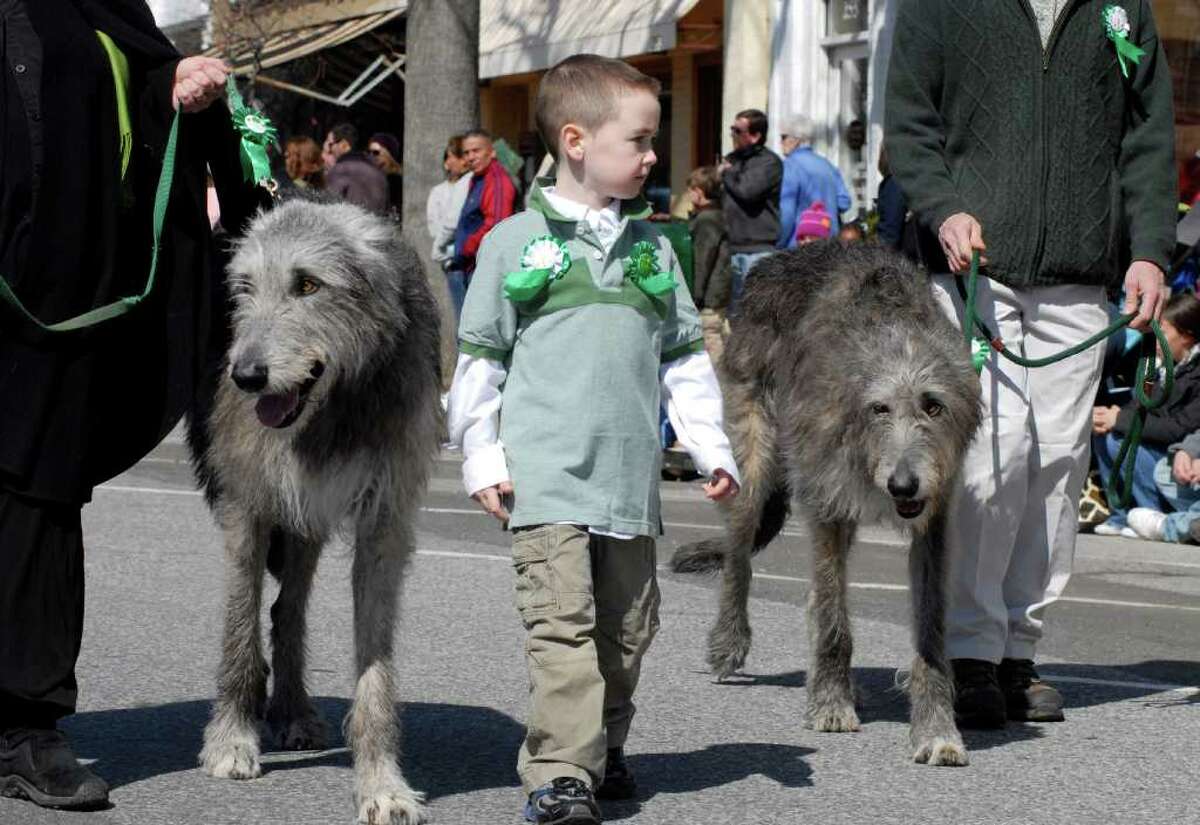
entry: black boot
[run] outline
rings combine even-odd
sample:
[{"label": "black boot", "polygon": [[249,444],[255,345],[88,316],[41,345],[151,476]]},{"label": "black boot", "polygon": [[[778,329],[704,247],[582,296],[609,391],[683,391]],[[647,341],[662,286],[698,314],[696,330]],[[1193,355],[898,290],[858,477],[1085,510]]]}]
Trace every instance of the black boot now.
[{"label": "black boot", "polygon": [[999,683],[1006,700],[1008,718],[1016,721],[1047,722],[1064,721],[1063,698],[1057,689],[1041,680],[1031,659],[1003,659],[997,670]]},{"label": "black boot", "polygon": [[988,661],[975,659],[951,659],[955,682],[955,706],[957,727],[969,729],[999,729],[1005,726],[1007,717],[1005,696],[998,682],[996,665]]},{"label": "black boot", "polygon": [[636,795],[637,791],[636,781],[625,757],[622,747],[608,749],[604,779],[596,791],[595,796],[600,799],[615,800],[633,799]]},{"label": "black boot", "polygon": [[106,806],[108,801],[108,786],[104,781],[78,762],[65,737],[60,731],[52,729],[13,728],[0,732],[0,796],[27,799],[42,807],[72,809],[90,809]]}]

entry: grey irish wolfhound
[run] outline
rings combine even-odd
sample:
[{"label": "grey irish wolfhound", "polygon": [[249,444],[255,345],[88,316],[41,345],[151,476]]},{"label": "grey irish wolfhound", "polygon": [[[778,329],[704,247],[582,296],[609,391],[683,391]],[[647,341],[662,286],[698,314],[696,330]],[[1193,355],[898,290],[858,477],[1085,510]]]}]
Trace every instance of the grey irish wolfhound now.
[{"label": "grey irish wolfhound", "polygon": [[[325,726],[304,687],[306,608],[321,547],[339,530],[353,545],[352,583],[357,685],[344,730],[353,754],[358,821],[406,825],[426,821],[421,795],[408,786],[397,763],[398,732],[393,669],[393,636],[403,572],[414,547],[413,519],[438,445],[439,422],[438,312],[416,256],[401,243],[394,225],[353,205],[293,200],[257,217],[235,249],[228,271],[233,304],[232,341],[213,394],[193,418],[191,438],[199,476],[225,540],[227,563],[226,610],[217,697],[199,760],[215,778],[249,779],[261,775],[259,721],[265,718],[282,749],[324,748]],[[271,609],[272,666],[266,664],[260,634],[260,606],[266,569],[279,580],[279,594]],[[273,688],[267,700],[267,678],[274,672]]]},{"label": "grey irish wolfhound", "polygon": [[859,522],[891,521],[912,536],[909,560],[916,655],[910,670],[911,738],[916,762],[965,766],[968,758],[953,716],[953,684],[944,655],[944,601],[945,535],[949,498],[967,447],[980,421],[980,389],[961,335],[936,306],[926,277],[899,256],[873,245],[843,246],[832,242],[806,246],[762,261],[751,274],[721,364],[727,425],[745,485],[728,509],[726,537],[680,548],[672,561],[677,572],[724,569],[719,616],[709,636],[709,664],[721,678],[743,666],[752,636],[747,611],[752,556],[781,531],[792,502],[807,516],[814,539],[812,583],[808,603],[810,654],[806,722],[817,731],[858,730],[850,668],[852,647],[847,600],[846,561]]}]

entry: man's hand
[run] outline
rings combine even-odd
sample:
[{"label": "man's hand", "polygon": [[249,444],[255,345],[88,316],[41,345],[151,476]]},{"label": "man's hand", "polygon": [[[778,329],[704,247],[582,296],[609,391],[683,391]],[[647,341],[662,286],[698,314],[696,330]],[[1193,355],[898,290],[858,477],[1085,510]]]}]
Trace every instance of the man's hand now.
[{"label": "man's hand", "polygon": [[229,69],[223,61],[213,58],[196,56],[182,59],[176,66],[173,90],[173,107],[181,108],[186,113],[200,112],[223,95]]},{"label": "man's hand", "polygon": [[496,485],[479,490],[471,496],[483,510],[505,524],[510,519],[510,515],[503,505],[500,497],[513,494],[513,487],[510,481],[505,481]]},{"label": "man's hand", "polygon": [[[955,213],[945,220],[938,231],[938,238],[952,273],[961,272],[969,269],[973,251],[978,249],[981,253],[987,249],[982,236],[982,229],[978,221],[971,215],[964,213]],[[987,264],[987,259],[981,257],[981,264]]]},{"label": "man's hand", "polygon": [[1176,482],[1180,484],[1189,485],[1195,482],[1200,478],[1197,474],[1196,462],[1189,454],[1182,450],[1175,453],[1172,465],[1173,475]]},{"label": "man's hand", "polygon": [[1139,260],[1133,262],[1127,272],[1124,283],[1126,296],[1122,313],[1127,314],[1137,311],[1137,316],[1130,324],[1131,329],[1143,331],[1149,328],[1150,320],[1160,320],[1167,296],[1164,272],[1155,264],[1147,261]]},{"label": "man's hand", "polygon": [[1104,435],[1112,431],[1116,425],[1120,409],[1116,406],[1104,407],[1098,406],[1093,408],[1093,433],[1100,435]]},{"label": "man's hand", "polygon": [[736,497],[741,489],[728,472],[719,468],[714,471],[712,477],[703,486],[704,493],[709,500],[714,501],[730,500]]}]

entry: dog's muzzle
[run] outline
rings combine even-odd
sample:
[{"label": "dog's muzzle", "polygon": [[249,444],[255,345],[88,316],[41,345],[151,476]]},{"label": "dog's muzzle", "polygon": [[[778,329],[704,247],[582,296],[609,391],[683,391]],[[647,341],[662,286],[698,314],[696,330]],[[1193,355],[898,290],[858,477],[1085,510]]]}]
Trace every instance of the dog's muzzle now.
[{"label": "dog's muzzle", "polygon": [[925,506],[925,500],[916,498],[920,486],[918,478],[910,471],[898,469],[888,480],[887,487],[897,514],[906,519],[912,519],[921,515]]},{"label": "dog's muzzle", "polygon": [[[279,429],[286,428],[295,422],[301,415],[309,395],[324,371],[324,364],[317,362],[310,367],[309,373],[310,377],[303,382],[283,392],[260,394],[255,406],[255,412],[261,424],[267,427]],[[259,392],[266,387],[269,379],[267,368],[258,364],[248,368],[236,368],[232,371],[231,376],[235,384],[244,391],[252,393]]]}]

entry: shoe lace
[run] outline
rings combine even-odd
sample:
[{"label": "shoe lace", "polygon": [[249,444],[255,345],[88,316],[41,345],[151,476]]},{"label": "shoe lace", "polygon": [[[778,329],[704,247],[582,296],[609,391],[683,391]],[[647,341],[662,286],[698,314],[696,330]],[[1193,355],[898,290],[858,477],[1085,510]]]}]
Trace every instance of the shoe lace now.
[{"label": "shoe lace", "polygon": [[587,784],[575,777],[561,777],[553,780],[551,787],[544,795],[553,801],[560,801],[573,798],[585,798],[590,796],[590,790]]}]

